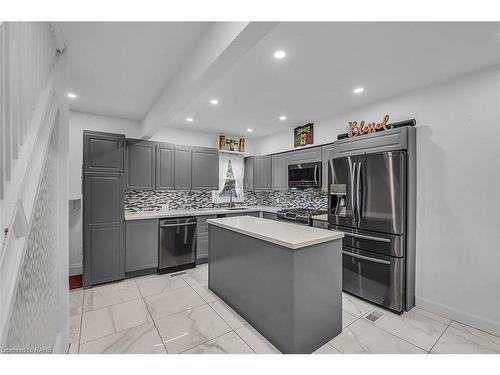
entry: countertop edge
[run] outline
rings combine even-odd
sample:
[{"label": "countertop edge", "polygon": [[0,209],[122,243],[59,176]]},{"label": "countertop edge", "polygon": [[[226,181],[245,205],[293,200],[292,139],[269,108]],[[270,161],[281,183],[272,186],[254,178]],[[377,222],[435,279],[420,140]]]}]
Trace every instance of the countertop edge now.
[{"label": "countertop edge", "polygon": [[[281,246],[286,247],[292,250],[299,250],[311,246],[327,242],[335,241],[340,240],[344,237],[344,233],[336,231],[328,231],[331,232],[336,232],[330,237],[324,237],[308,241],[298,244],[292,244],[288,242],[285,242],[275,238],[259,234],[252,231],[248,231],[244,229],[238,228],[215,221],[213,221],[217,219],[211,219],[207,220],[208,224],[217,226],[221,228],[229,230],[255,238],[265,241],[273,243]],[[274,224],[275,220],[261,218],[261,220],[268,220]],[[297,224],[291,224],[294,225],[299,225]]]}]

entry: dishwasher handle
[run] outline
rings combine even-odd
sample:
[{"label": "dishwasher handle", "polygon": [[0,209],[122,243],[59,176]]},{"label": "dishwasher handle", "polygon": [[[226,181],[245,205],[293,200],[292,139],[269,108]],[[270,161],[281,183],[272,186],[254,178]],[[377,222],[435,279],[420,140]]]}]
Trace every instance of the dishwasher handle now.
[{"label": "dishwasher handle", "polygon": [[170,224],[166,224],[160,225],[160,228],[171,227],[177,227],[191,225],[195,225],[198,223],[194,222],[189,222],[187,223]]}]

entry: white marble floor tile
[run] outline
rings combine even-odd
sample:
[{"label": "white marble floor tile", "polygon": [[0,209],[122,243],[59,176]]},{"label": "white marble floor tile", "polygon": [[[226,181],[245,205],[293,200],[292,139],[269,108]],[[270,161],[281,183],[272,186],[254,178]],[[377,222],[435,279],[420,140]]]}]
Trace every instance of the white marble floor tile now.
[{"label": "white marble floor tile", "polygon": [[249,324],[245,320],[230,307],[221,300],[218,300],[209,304],[216,311],[219,316],[221,316],[232,329],[235,330],[243,326]]},{"label": "white marble floor tile", "polygon": [[192,285],[192,288],[208,303],[214,302],[220,299],[219,298],[215,293],[208,289],[208,284],[195,284],[197,285]]},{"label": "white marble floor tile", "polygon": [[205,264],[204,265],[200,265],[195,268],[186,270],[184,275],[180,276],[190,285],[201,284],[207,284],[208,282],[208,266],[209,265]]},{"label": "white marble floor tile", "polygon": [[358,319],[360,318],[354,316],[346,311],[342,310],[342,329],[346,328],[348,326]]},{"label": "white marble floor tile", "polygon": [[70,316],[77,315],[82,313],[83,299],[83,291],[84,290],[80,289],[78,290],[70,291],[69,294],[69,312]]},{"label": "white marble floor tile", "polygon": [[235,331],[252,349],[255,353],[260,354],[278,354],[281,352],[272,345],[269,341],[250,325],[247,325],[240,328]]},{"label": "white marble floor tile", "polygon": [[194,347],[209,340],[231,331],[231,328],[215,312],[209,305],[204,305],[161,319],[155,321],[156,325],[164,343],[167,349],[168,353],[178,353]]},{"label": "white marble floor tile", "polygon": [[130,301],[124,303],[108,306],[101,309],[89,311],[83,314],[81,333],[80,344],[90,341],[127,329],[149,322],[151,318],[143,300],[139,299]]},{"label": "white marble floor tile", "polygon": [[189,285],[179,276],[171,276],[168,274],[163,275],[150,275],[137,278],[135,280],[140,291],[143,297],[149,296],[166,292],[180,288]]},{"label": "white marble floor tile", "polygon": [[432,349],[430,353],[453,354],[500,354],[500,337],[492,335],[480,330],[453,321]]},{"label": "white marble floor tile", "polygon": [[367,354],[371,353],[380,354],[400,354],[427,353],[418,347],[388,333],[363,319],[359,319],[346,328],[344,331],[328,343],[343,353],[350,354]]},{"label": "white marble floor tile", "polygon": [[70,335],[70,342],[73,343],[78,344],[80,340],[80,331],[81,325],[82,315],[72,315],[74,316],[70,316],[69,321],[70,327],[69,331]]},{"label": "white marble floor tile", "polygon": [[118,332],[89,342],[81,345],[79,353],[88,354],[165,354],[166,351],[159,335],[153,323],[147,323],[142,325]]},{"label": "white marble floor tile", "polygon": [[359,318],[363,316],[367,313],[375,308],[376,306],[355,297],[346,293],[342,293],[342,309],[354,316]]},{"label": "white marble floor tile", "polygon": [[414,307],[413,309],[400,315],[392,313],[386,310],[376,309],[376,311],[382,313],[382,317],[375,321],[376,326],[415,345],[427,351],[429,351],[450,324],[450,320]]},{"label": "white marble floor tile", "polygon": [[342,353],[327,343],[312,353],[313,354],[342,354]]},{"label": "white marble floor tile", "polygon": [[254,354],[251,348],[234,332],[230,332],[207,342],[187,351],[183,352],[183,354]]},{"label": "white marble floor tile", "polygon": [[192,308],[206,304],[206,302],[190,287],[184,287],[171,291],[147,297],[144,299],[146,302],[153,318],[155,320]]},{"label": "white marble floor tile", "polygon": [[85,312],[99,309],[103,307],[125,302],[136,299],[141,298],[141,296],[134,280],[132,279],[110,284],[108,284],[91,288],[84,291],[84,304],[83,311]]}]

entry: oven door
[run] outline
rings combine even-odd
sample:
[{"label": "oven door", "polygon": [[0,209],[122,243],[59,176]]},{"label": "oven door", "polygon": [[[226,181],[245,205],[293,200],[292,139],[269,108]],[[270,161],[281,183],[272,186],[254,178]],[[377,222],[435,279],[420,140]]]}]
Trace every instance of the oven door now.
[{"label": "oven door", "polygon": [[314,162],[312,163],[293,164],[288,166],[288,184],[290,189],[321,188],[321,175],[322,173],[321,162]]},{"label": "oven door", "polygon": [[392,257],[343,246],[343,290],[354,295],[399,313],[403,312],[404,288],[404,267],[403,258]]}]

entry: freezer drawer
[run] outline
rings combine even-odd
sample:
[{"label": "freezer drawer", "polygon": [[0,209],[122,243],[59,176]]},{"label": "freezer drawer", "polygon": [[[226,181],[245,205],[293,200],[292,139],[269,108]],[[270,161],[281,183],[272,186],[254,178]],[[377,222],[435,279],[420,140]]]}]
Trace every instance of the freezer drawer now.
[{"label": "freezer drawer", "polygon": [[402,235],[397,235],[367,231],[339,226],[331,226],[331,229],[344,232],[345,236],[342,240],[344,246],[350,247],[366,251],[373,252],[388,256],[401,257],[405,255],[405,237]]},{"label": "freezer drawer", "polygon": [[396,258],[359,250],[343,246],[343,290],[354,295],[399,313],[403,312],[404,304],[404,265],[403,258]]}]

